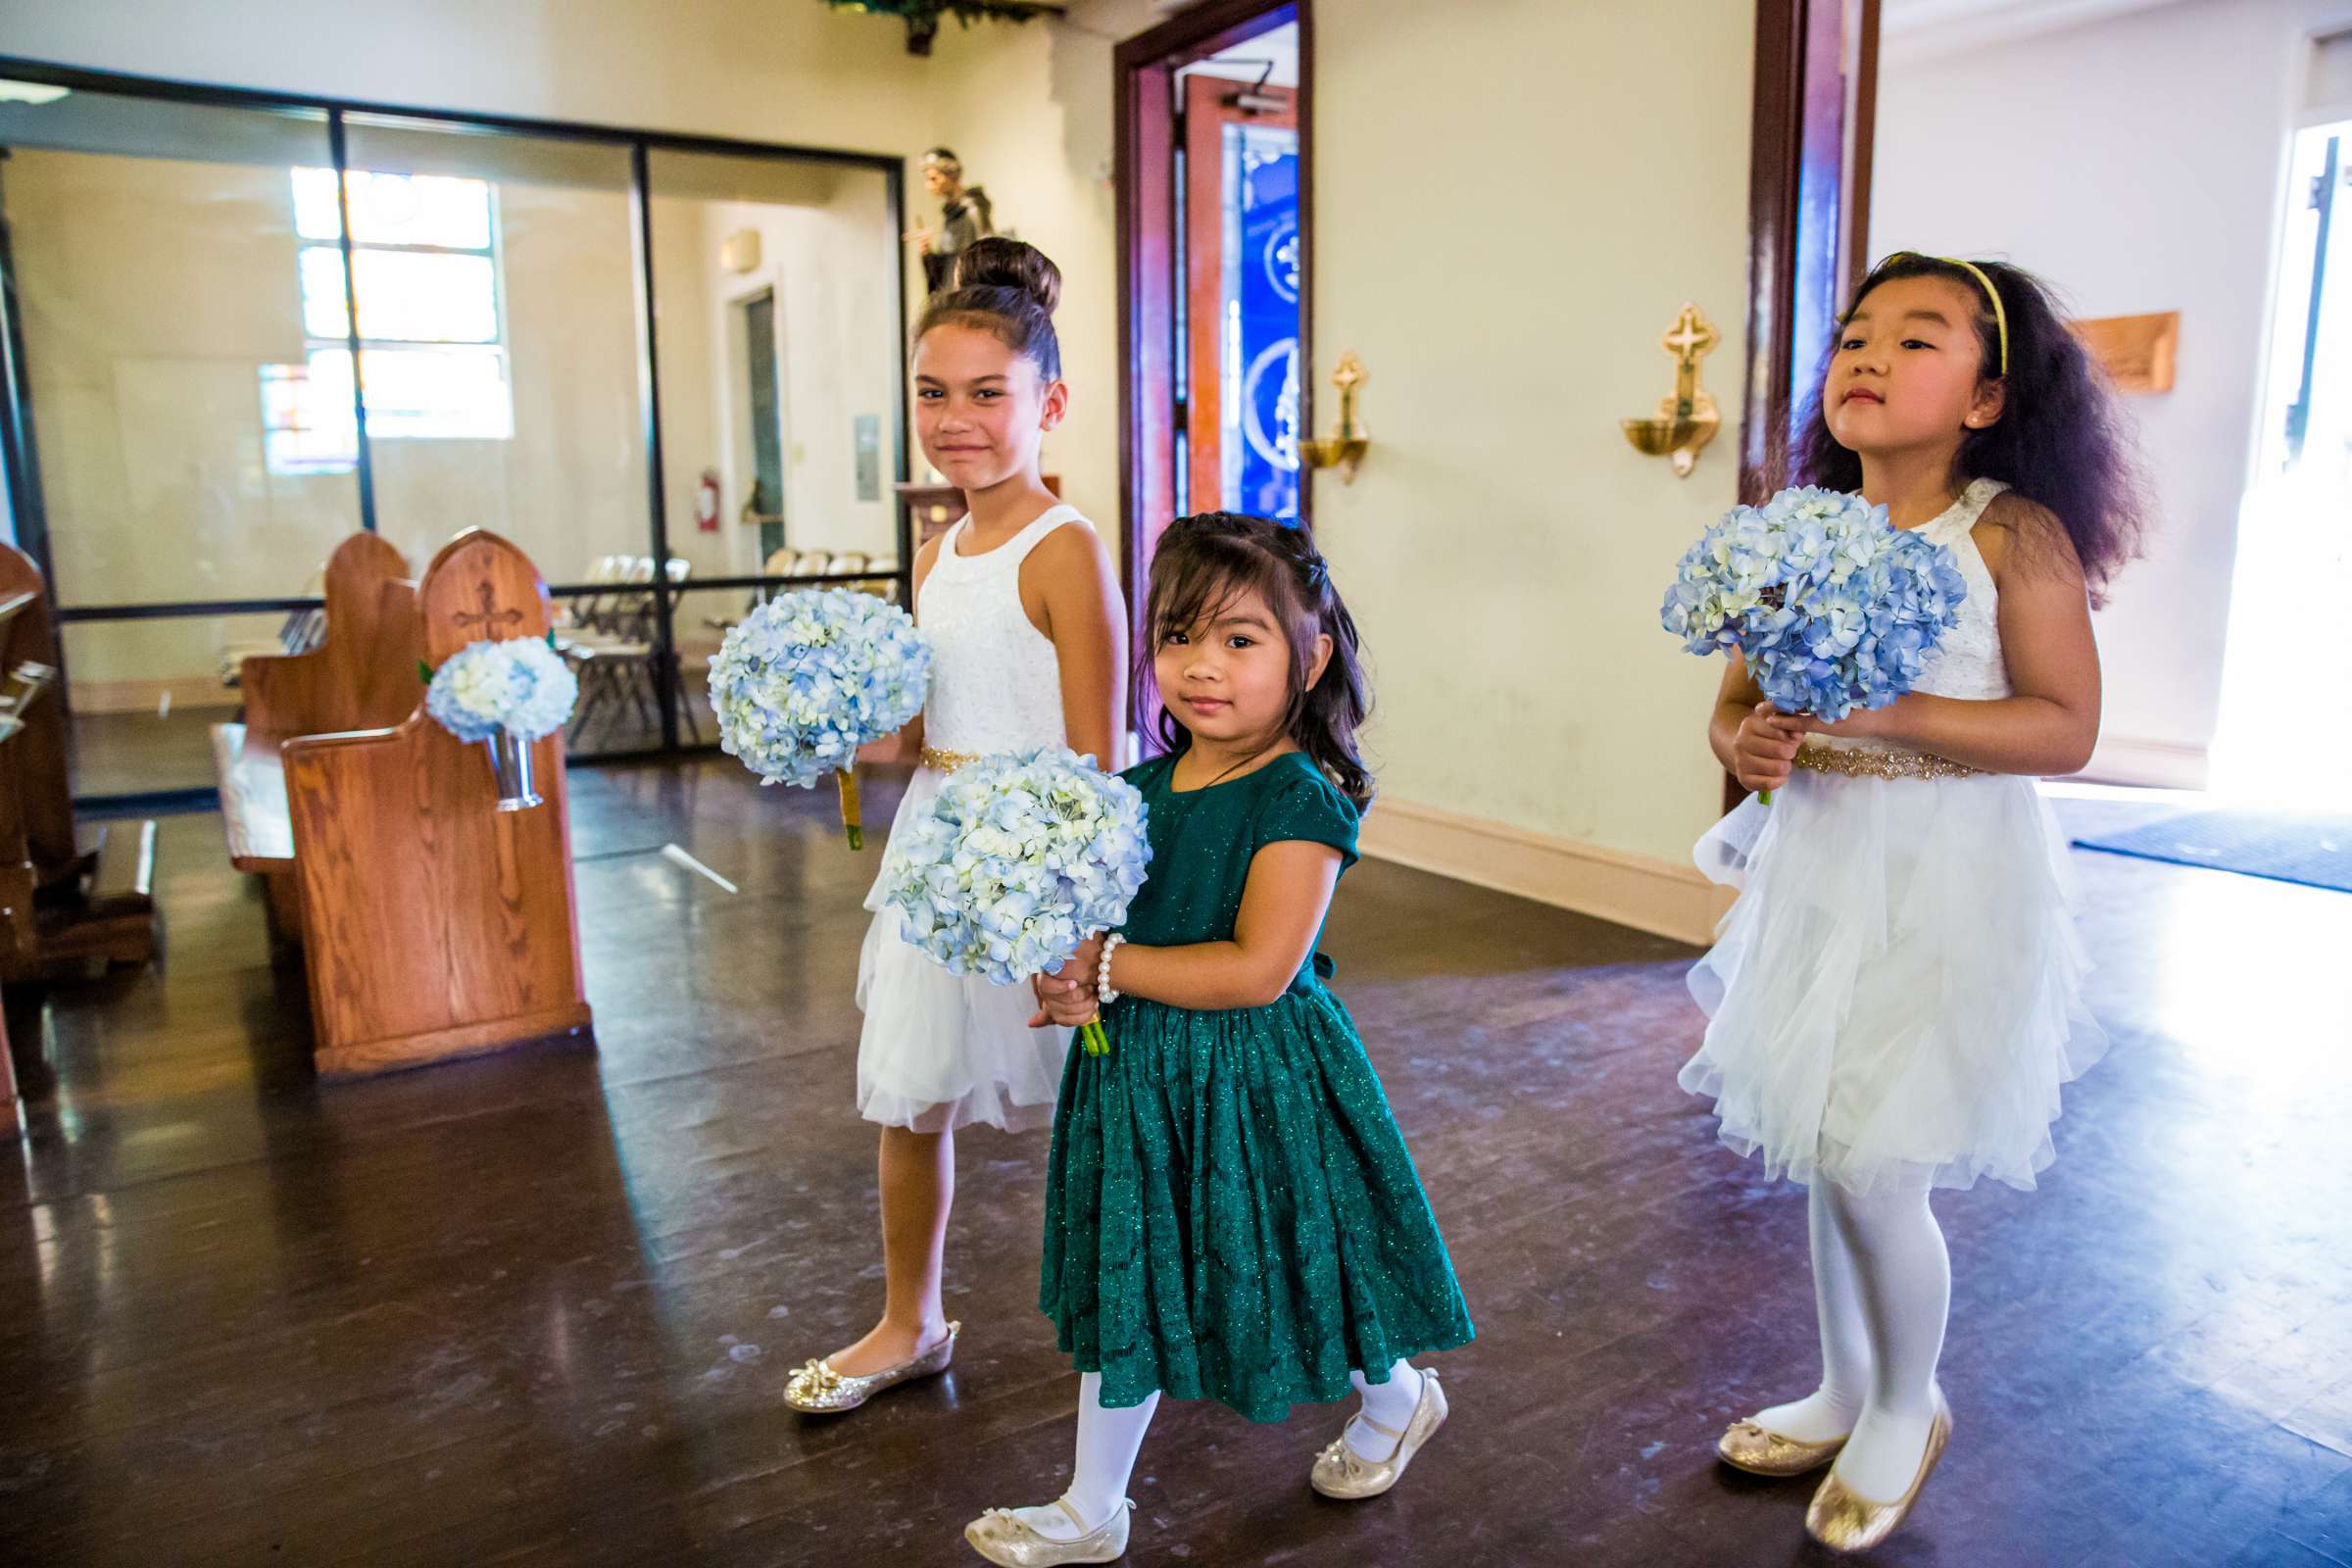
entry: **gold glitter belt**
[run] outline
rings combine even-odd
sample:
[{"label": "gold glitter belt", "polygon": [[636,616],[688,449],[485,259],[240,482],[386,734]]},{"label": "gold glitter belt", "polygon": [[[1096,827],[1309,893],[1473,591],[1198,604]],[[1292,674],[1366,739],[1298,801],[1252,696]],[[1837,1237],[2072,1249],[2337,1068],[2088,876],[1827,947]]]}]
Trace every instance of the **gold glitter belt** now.
[{"label": "gold glitter belt", "polygon": [[920,759],[921,765],[944,773],[950,773],[980,760],[981,755],[942,750],[927,746],[921,748]]},{"label": "gold glitter belt", "polygon": [[1975,776],[1983,771],[1934,755],[1912,752],[1887,752],[1808,745],[1800,748],[1792,761],[1795,766],[1822,773],[1893,779],[1948,779]]}]

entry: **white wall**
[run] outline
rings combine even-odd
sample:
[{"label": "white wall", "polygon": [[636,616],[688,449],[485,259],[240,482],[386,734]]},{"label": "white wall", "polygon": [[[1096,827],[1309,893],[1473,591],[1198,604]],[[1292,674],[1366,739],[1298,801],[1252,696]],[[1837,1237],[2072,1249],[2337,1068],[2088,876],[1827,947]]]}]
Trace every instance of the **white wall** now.
[{"label": "white wall", "polygon": [[[1657,625],[1658,601],[1689,539],[1735,500],[1735,443],[1728,427],[1687,481],[1626,444],[1618,419],[1650,412],[1671,384],[1672,363],[1657,342],[1685,301],[1696,301],[1725,335],[1705,374],[1736,423],[1743,319],[1752,16],[1747,0],[1663,0],[1633,8],[1493,0],[1471,12],[1399,0],[1341,0],[1320,10],[1315,38],[1315,372],[1321,384],[1342,351],[1354,349],[1372,376],[1360,399],[1376,444],[1354,485],[1317,480],[1316,526],[1373,655],[1384,711],[1371,739],[1391,797],[1557,839],[1680,862],[1719,806],[1721,783],[1702,732],[1718,669],[1687,655]],[[1675,80],[1671,111],[1657,86]]]},{"label": "white wall", "polygon": [[412,0],[396,5],[357,0],[0,0],[0,37],[13,55],[100,69],[412,106],[446,108],[879,152],[919,152],[931,127],[936,75],[908,66],[900,29],[875,20],[793,0]]},{"label": "white wall", "polygon": [[2126,570],[2098,623],[2107,686],[2105,731],[2094,772],[2147,783],[2200,783],[2218,715],[2240,501],[2249,476],[2282,164],[2306,33],[2352,21],[2344,0],[2192,0],[1978,50],[1890,63],[1881,77],[1871,247],[2009,258],[2058,284],[2079,317],[2180,311],[2177,387],[2171,392],[2126,400],[2143,442],[2160,510],[2146,559]]},{"label": "white wall", "polygon": [[[753,481],[744,307],[762,292],[774,295],[787,530],[793,547],[862,551],[878,560],[896,555],[895,505],[891,495],[893,417],[903,382],[896,357],[885,352],[898,333],[895,281],[889,270],[898,242],[876,173],[800,165],[776,171],[730,159],[689,194],[662,195],[664,171],[681,169],[683,159],[657,161],[653,209],[669,535],[675,552],[693,561],[698,575],[744,574],[759,568],[758,530],[737,520]],[[854,419],[862,413],[882,419],[881,498],[860,502],[856,491]],[[705,466],[721,474],[721,528],[714,534],[696,527],[695,493]],[[757,236],[760,258],[747,272],[729,270],[720,259],[725,241],[746,232]]]},{"label": "white wall", "polygon": [[[775,291],[784,431],[787,538],[796,550],[861,551],[877,561],[896,556],[896,503],[889,490],[895,411],[904,381],[896,366],[871,352],[877,339],[897,332],[895,290],[881,268],[843,265],[856,256],[890,259],[897,235],[881,220],[870,175],[847,180],[825,207],[808,208],[721,204],[706,215],[713,309],[725,321],[712,335],[733,349],[741,331],[740,303],[764,286]],[[862,413],[882,419],[882,488],[877,501],[858,501],[856,488],[854,419]],[[715,267],[717,245],[726,235],[744,230],[761,233],[763,262],[753,275],[726,273]],[[742,363],[731,358],[721,381],[726,429],[748,432]],[[749,449],[728,455],[729,495],[746,494],[751,478]]]},{"label": "white wall", "polygon": [[[894,417],[904,381],[897,356],[883,353],[898,331],[896,279],[890,270],[900,232],[881,202],[881,178],[866,171],[796,166],[784,172],[728,159],[710,195],[658,197],[654,201],[669,541],[700,577],[752,574],[760,568],[760,529],[739,520],[756,473],[749,406],[748,303],[764,292],[773,297],[787,543],[797,550],[858,551],[879,564],[897,558],[896,502],[892,493]],[[740,614],[742,590],[714,590],[683,600],[676,630],[691,662],[716,650],[718,631],[708,622]],[[874,416],[880,426],[877,499],[858,499],[854,425],[860,415]],[[701,532],[693,507],[704,467],[719,473],[722,499],[717,532]],[[732,270],[720,259],[724,242],[743,233],[757,235],[760,259],[747,271]],[[674,158],[654,166],[656,187],[678,161]],[[760,200],[722,199],[728,193],[758,192]]]}]

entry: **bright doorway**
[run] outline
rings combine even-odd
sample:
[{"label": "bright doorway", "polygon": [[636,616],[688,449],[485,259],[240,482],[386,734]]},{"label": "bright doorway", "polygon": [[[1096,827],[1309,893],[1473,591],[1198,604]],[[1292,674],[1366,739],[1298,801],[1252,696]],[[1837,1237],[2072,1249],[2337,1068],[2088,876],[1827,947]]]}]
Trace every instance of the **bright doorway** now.
[{"label": "bright doorway", "polygon": [[2341,608],[2352,595],[2352,119],[2305,127],[2295,137],[2287,178],[2255,461],[2240,517],[2220,721],[2214,745],[2211,786],[2217,793],[2285,804],[2342,806],[2352,785],[2352,732],[2330,713],[2340,712]]}]

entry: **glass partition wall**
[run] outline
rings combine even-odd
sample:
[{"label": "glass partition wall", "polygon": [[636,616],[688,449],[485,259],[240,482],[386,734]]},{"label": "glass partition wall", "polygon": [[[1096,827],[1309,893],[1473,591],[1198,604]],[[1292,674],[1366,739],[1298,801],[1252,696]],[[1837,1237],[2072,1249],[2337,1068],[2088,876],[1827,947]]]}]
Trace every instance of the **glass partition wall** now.
[{"label": "glass partition wall", "polygon": [[0,460],[6,531],[43,566],[59,608],[76,794],[88,802],[200,794],[214,784],[209,728],[237,712],[237,662],[245,654],[312,646],[322,632],[320,567],[342,538],[371,529],[397,546],[417,574],[455,533],[484,526],[523,547],[555,591],[560,645],[582,677],[573,758],[666,752],[714,743],[704,666],[729,624],[769,592],[839,581],[904,597],[910,561],[892,485],[906,476],[902,166],[893,158],[393,110],[144,81],[0,59]]}]

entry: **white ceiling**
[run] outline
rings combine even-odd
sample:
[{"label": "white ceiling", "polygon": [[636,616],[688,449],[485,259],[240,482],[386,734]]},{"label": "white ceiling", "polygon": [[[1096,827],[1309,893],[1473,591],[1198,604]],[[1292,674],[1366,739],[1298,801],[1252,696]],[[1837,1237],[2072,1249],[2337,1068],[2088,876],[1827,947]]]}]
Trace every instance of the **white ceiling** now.
[{"label": "white ceiling", "polygon": [[1298,29],[1295,24],[1286,24],[1187,68],[1179,74],[1203,74],[1255,82],[1271,61],[1273,68],[1266,83],[1274,86],[1297,87],[1298,78]]},{"label": "white ceiling", "polygon": [[2171,4],[2179,0],[1883,0],[1881,19],[1882,56],[1885,62],[1898,63],[1978,48]]}]

